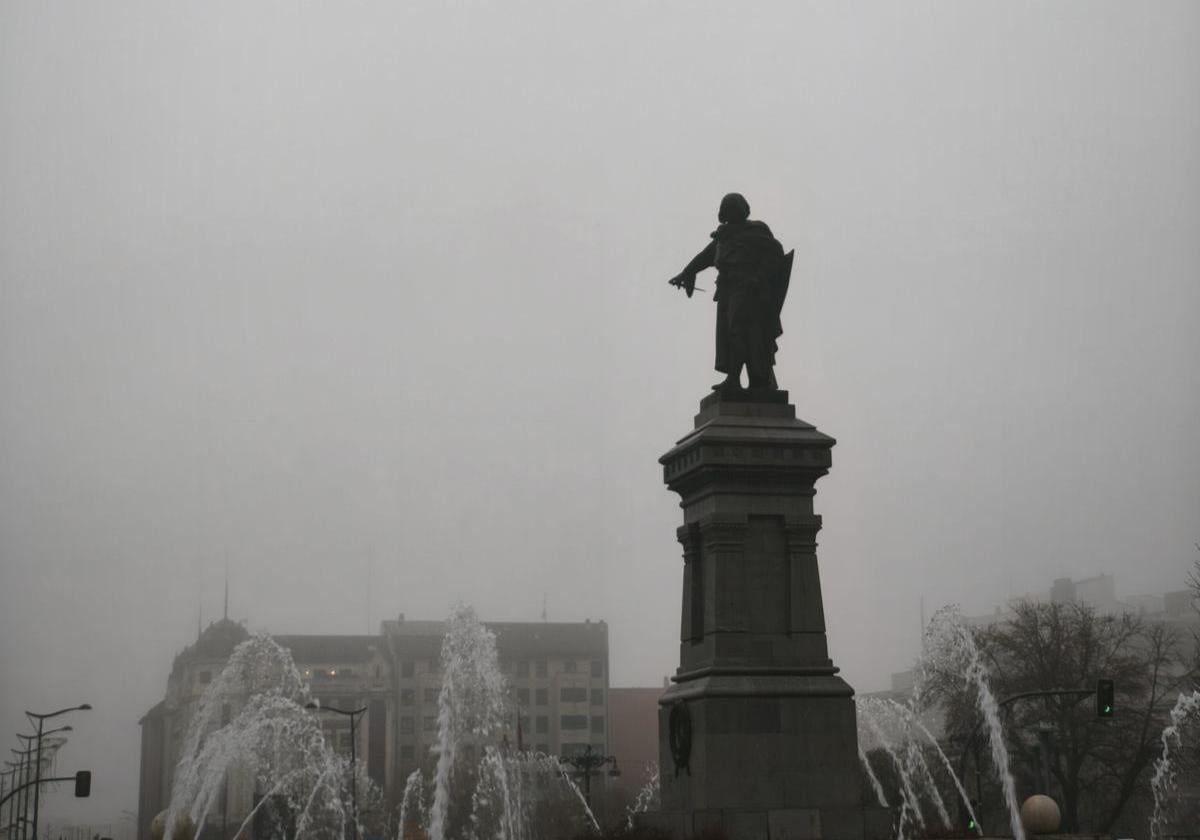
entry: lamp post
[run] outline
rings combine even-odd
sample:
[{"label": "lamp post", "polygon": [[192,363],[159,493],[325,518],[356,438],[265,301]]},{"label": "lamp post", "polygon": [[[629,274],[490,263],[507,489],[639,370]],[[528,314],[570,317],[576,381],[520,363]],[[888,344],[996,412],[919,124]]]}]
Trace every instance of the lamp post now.
[{"label": "lamp post", "polygon": [[590,780],[592,775],[605,765],[612,765],[607,774],[611,777],[619,777],[620,773],[615,756],[606,756],[593,750],[592,744],[587,744],[583,752],[572,756],[564,756],[564,760],[574,768],[574,775],[583,779],[584,783],[584,794],[589,810],[592,806],[590,795]]},{"label": "lamp post", "polygon": [[[8,792],[14,792],[19,783],[15,765],[11,762],[5,762],[9,769],[0,772],[0,801],[6,800]],[[0,829],[8,838],[8,821],[5,817],[12,814],[13,805],[9,804],[7,811],[0,805]]]},{"label": "lamp post", "polygon": [[39,813],[42,739],[46,733],[44,731],[44,724],[46,720],[79,710],[89,710],[93,707],[87,703],[65,708],[49,713],[37,713],[26,710],[27,717],[37,722],[37,760],[35,768],[36,774],[34,788],[33,829],[33,840],[37,840],[37,836]]},{"label": "lamp post", "polygon": [[[49,764],[59,748],[65,744],[67,739],[61,736],[54,738],[48,737],[57,733],[73,731],[72,727],[66,726],[43,732],[41,740],[35,735],[17,733],[17,737],[23,741],[25,749],[19,752],[25,757],[24,778],[20,781],[27,786],[20,798],[22,805],[18,819],[23,825],[35,825],[28,819],[30,786],[33,790],[36,814],[37,793],[42,779],[41,775],[43,764]],[[33,834],[33,840],[36,840],[36,829]],[[22,837],[26,832],[22,827]]]},{"label": "lamp post", "polygon": [[[10,827],[15,829],[25,820],[29,810],[29,789],[32,776],[31,760],[34,752],[32,748],[21,750],[10,748],[11,752],[18,757],[18,763],[8,762],[10,766],[14,768],[16,785],[10,795],[13,800],[13,809],[10,815]],[[19,837],[24,838],[26,833],[22,827]]]},{"label": "lamp post", "polygon": [[350,724],[351,758],[351,772],[350,776],[352,819],[352,837],[357,840],[358,836],[358,816],[356,786],[357,767],[356,758],[356,725],[358,717],[367,712],[368,706],[353,710],[344,710],[333,707],[326,707],[311,701],[304,706],[309,710],[332,712],[349,718]]},{"label": "lamp post", "polygon": [[[0,800],[4,799],[8,789],[16,786],[7,784],[7,779],[11,774],[11,770],[0,771]],[[5,827],[3,824],[3,810],[0,808],[0,831],[5,831]]]}]

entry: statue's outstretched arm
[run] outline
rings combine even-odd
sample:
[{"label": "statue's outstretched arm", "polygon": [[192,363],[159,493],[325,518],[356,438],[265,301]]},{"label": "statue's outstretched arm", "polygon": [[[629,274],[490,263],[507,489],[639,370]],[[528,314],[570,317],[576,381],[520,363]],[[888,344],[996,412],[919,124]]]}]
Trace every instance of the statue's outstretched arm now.
[{"label": "statue's outstretched arm", "polygon": [[690,261],[681,273],[668,282],[673,285],[684,288],[689,298],[694,293],[696,274],[705,269],[715,265],[716,245],[714,240]]},{"label": "statue's outstretched arm", "polygon": [[716,242],[712,241],[698,254],[691,260],[685,268],[682,273],[688,275],[694,276],[700,271],[714,266],[715,262],[716,248]]}]

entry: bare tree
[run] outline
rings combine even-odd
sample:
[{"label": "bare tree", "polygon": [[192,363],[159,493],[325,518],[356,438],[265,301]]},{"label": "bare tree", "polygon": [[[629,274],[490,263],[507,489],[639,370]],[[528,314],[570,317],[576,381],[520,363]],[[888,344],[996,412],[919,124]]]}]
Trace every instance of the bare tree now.
[{"label": "bare tree", "polygon": [[[1052,696],[1030,698],[1006,705],[1006,732],[1018,782],[1028,793],[1037,786],[1038,730],[1049,730],[1051,747],[1047,758],[1052,791],[1062,806],[1064,831],[1108,830],[1120,819],[1131,801],[1148,789],[1148,771],[1158,751],[1159,736],[1168,712],[1181,688],[1190,687],[1196,673],[1190,646],[1173,627],[1132,614],[1104,615],[1083,604],[1039,604],[1019,603],[1008,621],[976,630],[976,640],[990,667],[993,691],[1002,699],[1027,692],[1094,688],[1101,677],[1114,680],[1118,705],[1114,717],[1101,719],[1090,697]],[[944,682],[948,729],[967,733],[977,727],[975,704],[955,680]]]}]

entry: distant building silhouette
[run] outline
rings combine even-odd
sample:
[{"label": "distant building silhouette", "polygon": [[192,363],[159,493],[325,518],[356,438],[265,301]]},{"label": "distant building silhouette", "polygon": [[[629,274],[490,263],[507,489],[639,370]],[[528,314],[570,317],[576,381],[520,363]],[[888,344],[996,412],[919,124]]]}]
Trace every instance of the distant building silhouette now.
[{"label": "distant building silhouette", "polygon": [[[441,679],[439,657],[446,626],[443,621],[413,621],[400,617],[382,622],[379,635],[277,635],[273,639],[288,650],[320,705],[348,709],[366,706],[370,709],[358,726],[356,751],[369,776],[381,786],[389,806],[396,805],[409,772],[424,764],[437,737],[436,726]],[[513,692],[514,719],[509,739],[513,747],[571,756],[587,747],[609,754],[608,628],[606,622],[579,622],[484,622],[496,635],[499,660]],[[217,677],[233,651],[249,635],[242,625],[224,618],[209,625],[195,643],[176,656],[167,683],[166,696],[142,717],[138,840],[148,840],[150,820],[169,804],[173,774],[189,723],[208,684]],[[226,809],[231,832],[251,807],[252,792],[228,784]],[[339,715],[325,715],[321,722],[336,751],[350,754],[349,720]]]}]

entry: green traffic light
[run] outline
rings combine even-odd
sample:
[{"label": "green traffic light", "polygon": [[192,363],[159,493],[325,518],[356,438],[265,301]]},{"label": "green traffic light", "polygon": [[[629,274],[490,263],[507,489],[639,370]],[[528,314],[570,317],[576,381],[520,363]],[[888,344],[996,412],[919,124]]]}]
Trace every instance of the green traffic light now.
[{"label": "green traffic light", "polygon": [[1105,714],[1111,714],[1114,708],[1110,705],[1105,705],[1104,710]]},{"label": "green traffic light", "polygon": [[973,830],[976,828],[976,823],[974,819],[969,819],[967,824],[967,828]]}]

